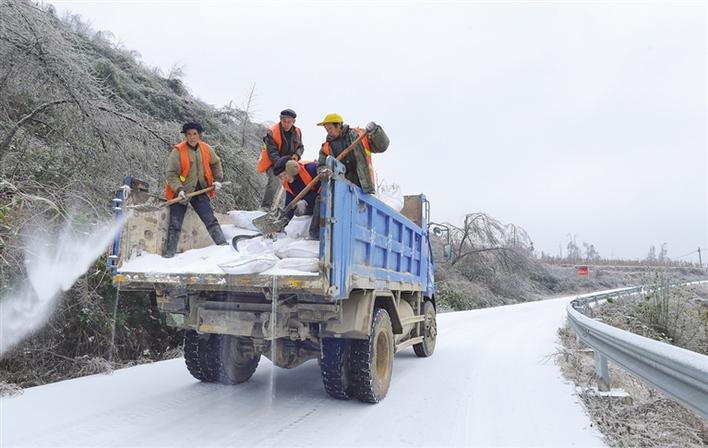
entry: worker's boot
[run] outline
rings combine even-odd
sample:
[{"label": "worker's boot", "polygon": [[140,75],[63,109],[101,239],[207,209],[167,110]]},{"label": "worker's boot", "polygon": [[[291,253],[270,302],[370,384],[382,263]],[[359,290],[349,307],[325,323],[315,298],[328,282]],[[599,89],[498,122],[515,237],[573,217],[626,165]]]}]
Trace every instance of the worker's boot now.
[{"label": "worker's boot", "polygon": [[176,203],[170,207],[170,212],[168,230],[167,240],[164,255],[165,258],[172,258],[176,253],[181,231],[183,221],[188,205]]},{"label": "worker's boot", "polygon": [[214,225],[207,229],[210,235],[215,244],[221,246],[228,245],[222,230],[218,223]]},{"label": "worker's boot", "polygon": [[171,229],[168,232],[168,233],[165,251],[163,256],[166,258],[173,258],[176,252],[179,239],[179,232],[176,232]]}]

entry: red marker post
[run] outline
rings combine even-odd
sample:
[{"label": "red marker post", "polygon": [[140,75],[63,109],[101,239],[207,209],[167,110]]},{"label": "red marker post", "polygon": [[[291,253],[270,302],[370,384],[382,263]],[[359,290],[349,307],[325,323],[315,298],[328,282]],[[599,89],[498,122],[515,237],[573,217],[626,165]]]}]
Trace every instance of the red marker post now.
[{"label": "red marker post", "polygon": [[583,265],[581,266],[577,266],[576,269],[577,275],[580,277],[588,277],[589,273],[589,269],[587,265]]}]

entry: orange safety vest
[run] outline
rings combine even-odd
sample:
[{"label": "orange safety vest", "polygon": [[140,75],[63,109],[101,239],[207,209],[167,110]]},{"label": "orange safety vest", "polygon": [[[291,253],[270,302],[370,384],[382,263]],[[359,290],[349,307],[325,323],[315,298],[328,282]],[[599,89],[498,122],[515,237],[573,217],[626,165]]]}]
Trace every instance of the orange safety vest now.
[{"label": "orange safety vest", "polygon": [[[367,135],[361,142],[364,146],[366,159],[370,175],[371,180],[373,185],[376,186],[375,172],[374,172],[371,155],[372,153]],[[329,156],[331,152],[329,140],[323,144],[323,151],[326,156]],[[364,130],[360,128],[354,128],[360,136],[364,133]]]},{"label": "orange safety vest", "polygon": [[[309,184],[313,179],[313,178],[310,174],[305,167],[305,164],[311,162],[302,162],[298,161],[299,173],[298,173],[302,181],[304,182],[305,186]],[[283,180],[283,188],[292,195],[296,195],[292,190],[287,180]]]},{"label": "orange safety vest", "polygon": [[[209,188],[213,183],[213,176],[210,164],[210,153],[208,144],[200,140],[198,146],[201,153],[205,179]],[[185,180],[189,173],[190,167],[190,162],[187,142],[184,141],[176,146],[180,153],[180,161],[181,165],[180,178],[181,182]],[[165,189],[165,196],[168,201],[176,197],[176,193],[171,188],[167,182]],[[210,197],[214,197],[215,193],[213,189],[209,194]]]},{"label": "orange safety vest", "polygon": [[[264,140],[262,147],[261,155],[257,167],[257,172],[262,173],[268,170],[272,166],[272,162],[268,155],[267,149],[267,145]],[[276,123],[271,129],[272,135],[275,142],[278,148],[279,152],[282,152],[282,138],[280,126],[280,123]],[[294,127],[297,136],[301,141],[301,131],[298,127]]]}]

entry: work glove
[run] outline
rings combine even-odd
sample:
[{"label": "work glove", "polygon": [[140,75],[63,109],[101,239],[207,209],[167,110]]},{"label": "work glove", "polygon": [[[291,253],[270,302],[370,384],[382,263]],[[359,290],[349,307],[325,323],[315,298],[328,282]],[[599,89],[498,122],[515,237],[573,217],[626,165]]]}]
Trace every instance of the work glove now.
[{"label": "work glove", "polygon": [[187,195],[186,194],[184,190],[180,190],[178,194],[178,198],[180,198],[182,203],[187,203],[188,201]]},{"label": "work glove", "polygon": [[216,191],[220,190],[222,187],[222,183],[218,181],[214,181],[213,184],[215,192]]},{"label": "work glove", "polygon": [[365,128],[367,132],[371,134],[372,133],[378,128],[378,125],[374,122],[372,121],[368,123]]},{"label": "work glove", "polygon": [[319,172],[319,175],[321,180],[325,181],[329,180],[332,175],[332,171],[330,169],[326,168],[322,168]]},{"label": "work glove", "polygon": [[300,217],[298,216],[303,216],[306,212],[307,207],[309,203],[305,200],[301,200],[295,205],[294,215]]}]

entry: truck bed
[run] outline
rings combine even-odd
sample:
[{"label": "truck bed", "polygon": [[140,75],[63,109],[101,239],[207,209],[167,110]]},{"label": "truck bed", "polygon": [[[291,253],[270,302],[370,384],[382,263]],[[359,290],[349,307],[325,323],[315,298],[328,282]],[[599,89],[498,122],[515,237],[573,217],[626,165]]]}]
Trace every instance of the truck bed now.
[{"label": "truck bed", "polygon": [[[392,291],[422,291],[428,297],[433,291],[432,265],[428,235],[429,207],[424,195],[406,196],[402,213],[397,212],[374,196],[367,194],[344,178],[342,165],[331,158],[328,162],[335,175],[322,185],[321,198],[320,269],[318,274],[306,275],[280,275],[208,273],[185,272],[179,273],[130,272],[122,269],[122,265],[133,255],[148,253],[160,254],[166,238],[169,213],[166,209],[154,212],[132,214],[117,239],[112,256],[116,273],[113,280],[116,285],[125,290],[183,289],[189,291],[215,291],[259,293],[276,287],[278,292],[310,296],[315,300],[337,300],[345,298],[355,289],[386,289]],[[205,228],[190,207],[185,218],[178,251],[200,248],[211,244]],[[116,201],[116,214],[122,214],[125,205],[155,201],[145,189],[134,189],[125,201]],[[220,223],[229,222],[227,215],[218,215]]]}]

